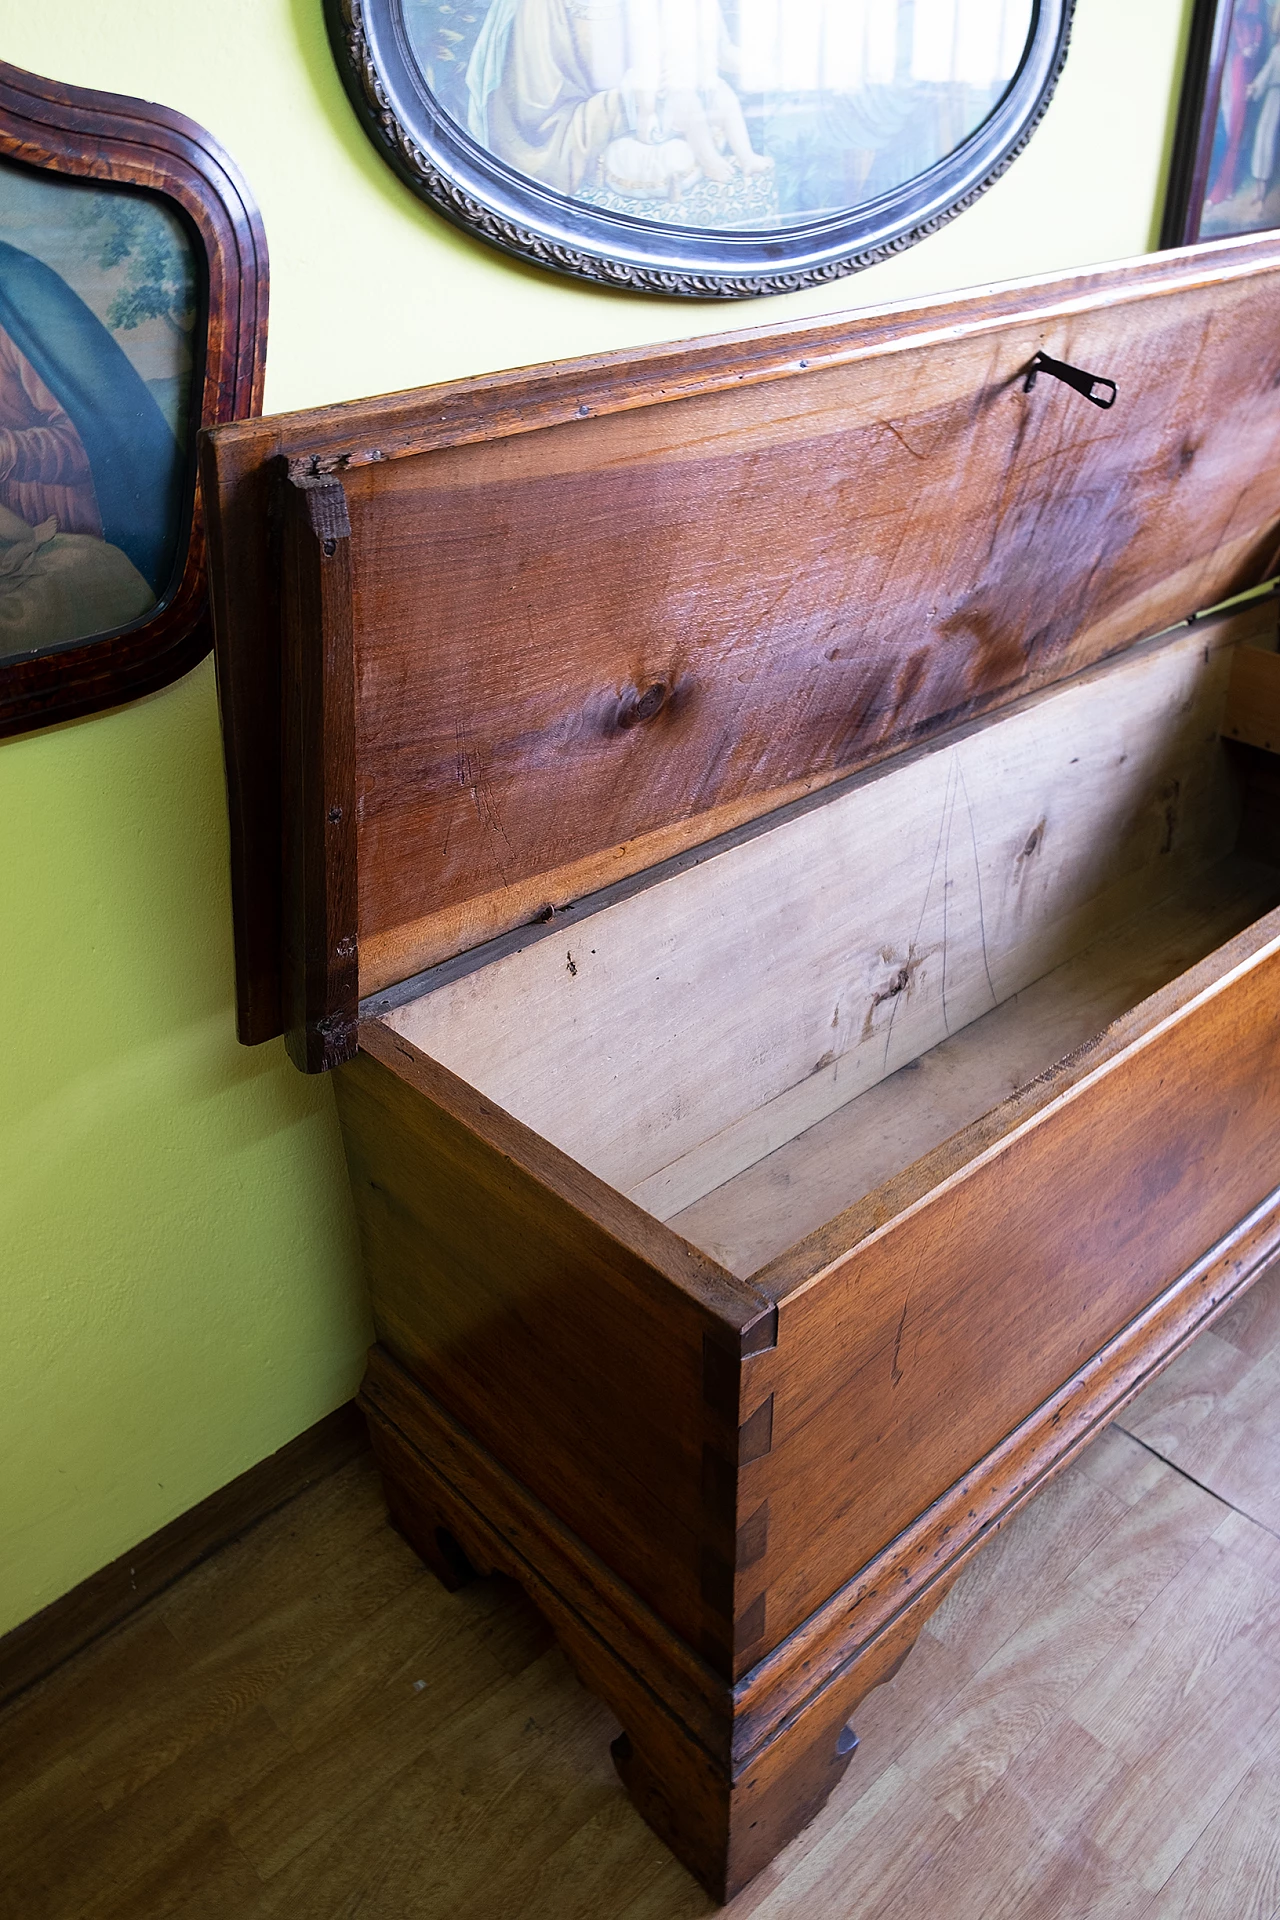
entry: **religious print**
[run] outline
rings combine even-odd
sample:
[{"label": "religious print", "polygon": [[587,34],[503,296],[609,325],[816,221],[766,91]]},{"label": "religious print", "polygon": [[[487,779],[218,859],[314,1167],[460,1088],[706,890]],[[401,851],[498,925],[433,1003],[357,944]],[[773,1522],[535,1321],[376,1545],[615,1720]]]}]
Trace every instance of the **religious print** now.
[{"label": "religious print", "polygon": [[[627,265],[653,264],[652,291],[772,291],[768,285],[710,286],[713,276],[829,278],[936,226],[998,174],[1044,110],[1066,52],[1071,0],[431,0],[329,0],[331,30],[349,89],[369,131],[408,180],[461,224],[552,266],[621,284],[646,284]],[[573,248],[596,249],[616,264],[595,273]],[[698,285],[663,284],[686,267]]]},{"label": "religious print", "polygon": [[838,211],[919,175],[951,152],[986,119],[1018,68],[1027,42],[1034,0],[497,0],[465,10],[446,0],[405,0],[408,40],[428,86],[474,139],[505,164],[584,204],[704,229],[774,228]]},{"label": "religious print", "polygon": [[1165,247],[1280,227],[1280,0],[1195,0],[1162,236]]},{"label": "religious print", "polygon": [[189,440],[198,284],[194,251],[176,212],[156,195],[56,176],[0,161],[0,659],[41,652],[117,632],[147,618],[163,600],[184,557],[189,500]]},{"label": "religious print", "polygon": [[1280,175],[1277,168],[1277,143],[1280,132],[1280,0],[1236,0],[1218,96],[1214,141],[1200,225],[1201,237],[1257,231],[1280,226]]}]

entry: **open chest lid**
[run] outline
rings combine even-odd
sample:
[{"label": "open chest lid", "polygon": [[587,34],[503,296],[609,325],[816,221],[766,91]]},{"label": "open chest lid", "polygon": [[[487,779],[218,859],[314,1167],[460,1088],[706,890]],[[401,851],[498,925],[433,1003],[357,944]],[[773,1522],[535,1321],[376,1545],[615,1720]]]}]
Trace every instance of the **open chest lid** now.
[{"label": "open chest lid", "polygon": [[[318,1071],[353,1053],[358,1000],[957,724],[1012,701],[1273,576],[1280,551],[1280,236],[1267,234],[950,300],[629,352],[224,427],[206,436],[201,460],[230,799],[241,1038],[252,1044],[285,1031],[297,1064]],[[1038,353],[1099,378],[1092,397],[1049,372],[1027,382]]]}]

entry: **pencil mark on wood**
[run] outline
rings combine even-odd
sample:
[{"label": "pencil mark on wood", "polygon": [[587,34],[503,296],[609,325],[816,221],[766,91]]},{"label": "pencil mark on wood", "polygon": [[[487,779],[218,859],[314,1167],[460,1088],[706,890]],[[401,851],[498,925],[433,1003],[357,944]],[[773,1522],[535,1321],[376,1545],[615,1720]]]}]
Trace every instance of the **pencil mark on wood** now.
[{"label": "pencil mark on wood", "polygon": [[973,810],[964,773],[963,764],[960,762],[960,780],[965,799],[973,857],[982,955],[984,971],[993,1007],[1000,1003],[991,974],[982,886],[981,865]]}]

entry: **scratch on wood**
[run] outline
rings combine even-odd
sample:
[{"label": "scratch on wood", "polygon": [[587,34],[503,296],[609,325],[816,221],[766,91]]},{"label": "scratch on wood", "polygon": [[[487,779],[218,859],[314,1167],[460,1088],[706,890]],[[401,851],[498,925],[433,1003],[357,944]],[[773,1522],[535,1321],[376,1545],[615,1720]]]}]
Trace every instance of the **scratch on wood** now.
[{"label": "scratch on wood", "polygon": [[[906,1289],[903,1307],[896,1331],[891,1362],[891,1384],[895,1389],[905,1375],[900,1363],[901,1348],[911,1302],[915,1288],[931,1249],[931,1242],[927,1240],[922,1245]],[[947,1245],[960,1209],[962,1194],[958,1192],[951,1197],[947,1220],[941,1231],[941,1245]]]},{"label": "scratch on wood", "polygon": [[895,1388],[903,1377],[899,1364],[900,1350],[910,1302],[911,1289],[909,1286],[898,1325],[894,1345],[891,1367],[891,1381]]},{"label": "scratch on wood", "polygon": [[898,441],[911,457],[919,461],[926,458],[925,453],[914,448],[900,431],[888,420],[877,420],[876,425],[885,429]]},{"label": "scratch on wood", "polygon": [[[951,801],[956,764],[954,753],[948,767],[948,775],[938,836],[915,935],[908,948],[909,957],[918,949],[938,864],[949,823]],[[887,1075],[891,1040],[900,996],[895,996],[894,1006],[886,1030],[882,1070]],[[944,885],[943,973],[944,995],[944,1024],[945,1020],[945,973],[946,951],[945,888]]]},{"label": "scratch on wood", "polygon": [[[467,744],[463,725],[460,720],[456,725],[456,775],[459,786],[469,790],[478,821],[489,828],[496,839],[500,839],[509,854],[511,847],[480,758]],[[509,882],[507,867],[501,851],[497,850],[498,864],[505,884]]]}]

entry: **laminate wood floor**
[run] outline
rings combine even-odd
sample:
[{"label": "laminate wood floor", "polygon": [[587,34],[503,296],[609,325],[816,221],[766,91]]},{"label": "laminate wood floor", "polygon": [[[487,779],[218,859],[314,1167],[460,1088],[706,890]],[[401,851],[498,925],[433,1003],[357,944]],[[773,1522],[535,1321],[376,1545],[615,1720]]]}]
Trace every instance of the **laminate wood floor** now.
[{"label": "laminate wood floor", "polygon": [[[515,1588],[492,1581],[446,1596],[387,1525],[367,1456],[336,1474],[195,1571],[0,1716],[0,1915],[12,1920],[687,1920],[715,1909],[632,1811],[608,1760],[615,1722],[573,1679],[546,1630]],[[1179,1361],[968,1569],[896,1678],[856,1715],[862,1747],[824,1814],[728,1912],[734,1920],[1121,1920],[1267,1920],[1280,1913],[1280,1268]]]}]

